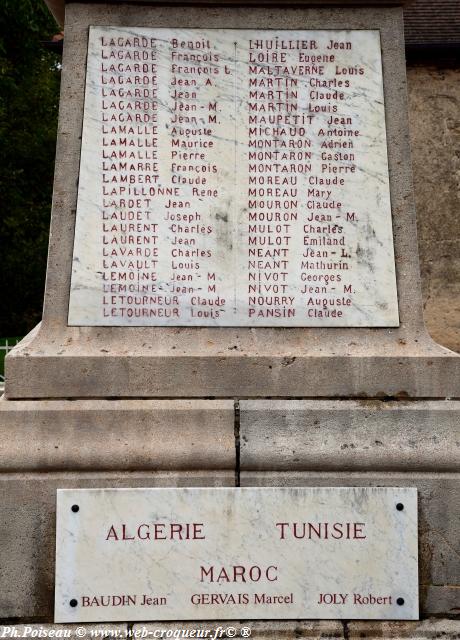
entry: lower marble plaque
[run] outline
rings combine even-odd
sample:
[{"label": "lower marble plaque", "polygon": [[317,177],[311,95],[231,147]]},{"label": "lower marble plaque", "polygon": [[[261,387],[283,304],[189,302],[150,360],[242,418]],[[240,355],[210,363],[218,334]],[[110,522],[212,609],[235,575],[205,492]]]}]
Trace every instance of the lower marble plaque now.
[{"label": "lower marble plaque", "polygon": [[62,622],[233,619],[418,619],[418,581],[417,490],[410,488],[357,488],[222,488],[59,490],[57,497],[57,544],[55,621]]}]

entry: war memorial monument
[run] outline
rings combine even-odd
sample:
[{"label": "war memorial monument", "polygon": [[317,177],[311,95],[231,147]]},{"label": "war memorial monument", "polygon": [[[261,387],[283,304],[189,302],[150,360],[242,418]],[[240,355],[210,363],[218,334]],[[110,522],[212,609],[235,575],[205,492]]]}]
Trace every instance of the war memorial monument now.
[{"label": "war memorial monument", "polygon": [[4,623],[114,623],[124,630],[143,622],[163,628],[202,624],[247,629],[257,638],[454,638],[460,635],[460,503],[459,486],[460,356],[434,343],[424,328],[408,135],[402,0],[301,0],[66,2],[47,2],[65,31],[59,123],[47,280],[42,323],[7,356],[5,393],[0,402],[1,481],[0,618]]}]

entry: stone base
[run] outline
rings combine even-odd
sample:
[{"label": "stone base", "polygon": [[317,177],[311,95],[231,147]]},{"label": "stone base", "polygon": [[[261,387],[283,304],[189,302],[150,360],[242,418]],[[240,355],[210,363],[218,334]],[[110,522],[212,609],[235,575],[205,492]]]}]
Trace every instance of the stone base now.
[{"label": "stone base", "polygon": [[0,410],[0,619],[51,621],[53,617],[55,532],[55,501],[57,488],[169,486],[359,486],[368,485],[417,487],[419,491],[419,515],[421,616],[454,616],[460,614],[460,556],[458,531],[460,518],[460,478],[458,425],[460,421],[460,402],[444,401],[383,402],[379,401],[254,401],[186,400],[106,400],[14,401],[1,399]]},{"label": "stone base", "polygon": [[[251,638],[257,640],[406,640],[458,640],[460,636],[460,620],[448,619],[428,619],[418,622],[363,622],[327,621],[229,621],[154,623],[83,625],[48,625],[41,626],[36,624],[22,625],[0,626],[0,638],[11,638],[52,637],[49,632],[54,633],[54,637],[65,637],[75,639],[101,637],[111,640],[130,638],[188,638],[192,637],[211,638]],[[193,631],[197,632],[194,636],[189,633]],[[182,631],[182,635],[177,634]]]},{"label": "stone base", "polygon": [[256,339],[251,329],[209,328],[198,330],[181,328],[179,350],[177,330],[169,328],[130,328],[129,349],[127,347],[125,329],[118,327],[104,328],[105,333],[97,327],[67,327],[62,331],[39,325],[10,352],[6,360],[5,396],[9,399],[64,398],[146,398],[213,397],[222,398],[245,397],[302,397],[460,398],[460,356],[434,343],[422,327],[415,334],[399,329],[390,329],[376,338],[375,329],[337,329],[331,334],[328,329],[292,329],[280,335],[279,329],[261,329],[264,333]]},{"label": "stone base", "polygon": [[362,401],[240,401],[240,486],[408,486],[418,488],[419,510],[419,561],[420,611],[422,615],[460,615],[460,549],[459,545],[460,501],[460,444],[459,439],[460,403],[415,401],[402,402]]},{"label": "stone base", "polygon": [[212,486],[235,486],[234,408],[231,401],[45,401],[16,402],[0,400],[0,619],[38,619],[48,622],[53,619],[54,591],[56,489],[61,488]]}]

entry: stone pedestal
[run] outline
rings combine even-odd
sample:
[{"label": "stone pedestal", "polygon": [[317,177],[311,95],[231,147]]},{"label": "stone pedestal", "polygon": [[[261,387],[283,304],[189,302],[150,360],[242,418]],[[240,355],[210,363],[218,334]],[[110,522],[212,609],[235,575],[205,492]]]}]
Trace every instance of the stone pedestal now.
[{"label": "stone pedestal", "polygon": [[235,486],[235,471],[234,410],[232,401],[166,400],[74,400],[8,401],[0,400],[1,507],[1,534],[0,563],[2,570],[0,597],[0,618],[35,619],[50,622],[53,618],[56,508],[56,489],[61,488],[128,487]]},{"label": "stone pedestal", "polygon": [[[382,1],[359,9],[344,1],[341,6],[309,7],[307,1],[298,6],[265,9],[252,1],[245,6],[183,6],[125,2],[112,5],[70,3],[67,7],[60,113],[47,285],[42,323],[8,357],[6,367],[6,398],[127,397],[381,397],[443,398],[460,396],[459,357],[431,341],[423,322],[409,144],[402,8]],[[207,28],[302,29],[378,29],[381,40],[389,173],[400,325],[396,328],[295,328],[291,329],[210,327],[68,327],[69,299],[81,144],[88,35],[89,26],[142,26],[191,28],[205,24]]]},{"label": "stone pedestal", "polygon": [[459,450],[458,431],[460,403],[455,401],[408,401],[390,402],[363,399],[354,401],[272,400],[240,401],[240,486],[410,486],[419,489],[419,568],[421,616],[438,615],[456,615],[460,566],[457,546],[460,493],[458,469]]},{"label": "stone pedestal", "polygon": [[[66,6],[65,41],[48,273],[43,322],[7,356],[5,397],[0,401],[1,563],[0,618],[51,620],[53,616],[55,489],[77,487],[198,486],[417,486],[420,498],[420,572],[421,616],[457,616],[460,610],[460,574],[458,532],[460,511],[459,480],[460,357],[432,342],[423,325],[408,139],[402,8],[399,2],[299,2],[287,5],[279,2],[211,2],[135,3],[128,0],[114,4],[70,3]],[[391,328],[113,327],[67,326],[82,132],[88,26],[131,27],[293,29],[379,29],[381,38],[391,201],[400,326]],[[269,621],[254,625],[254,637],[348,637],[430,638],[441,632],[452,638],[460,630],[455,622],[394,625],[298,622],[290,626]],[[56,16],[63,7],[54,1]]]}]

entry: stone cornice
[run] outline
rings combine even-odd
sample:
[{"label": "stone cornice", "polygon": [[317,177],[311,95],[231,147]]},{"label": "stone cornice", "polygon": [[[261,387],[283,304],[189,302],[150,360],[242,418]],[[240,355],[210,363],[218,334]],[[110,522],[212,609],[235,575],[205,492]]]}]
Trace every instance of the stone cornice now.
[{"label": "stone cornice", "polygon": [[[217,5],[253,6],[257,5],[264,6],[280,6],[284,7],[293,6],[312,6],[316,7],[327,6],[399,6],[408,4],[414,0],[123,0],[121,1],[113,0],[107,4],[138,4],[142,3],[154,5],[156,4],[165,5],[208,5],[219,6]],[[65,6],[65,0],[45,0],[51,12],[60,26],[64,26]],[[90,0],[82,0],[88,3],[97,3]]]}]

